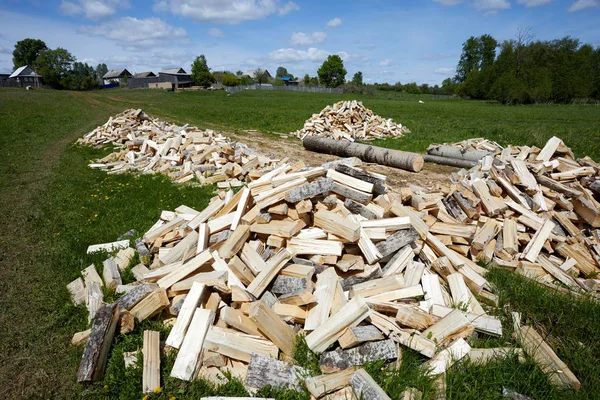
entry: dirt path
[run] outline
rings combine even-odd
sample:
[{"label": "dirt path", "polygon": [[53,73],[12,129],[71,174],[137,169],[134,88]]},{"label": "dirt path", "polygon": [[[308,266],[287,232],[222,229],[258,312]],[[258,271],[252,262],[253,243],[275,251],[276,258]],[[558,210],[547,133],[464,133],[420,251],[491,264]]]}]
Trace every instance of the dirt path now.
[{"label": "dirt path", "polygon": [[[337,159],[340,157],[305,150],[299,140],[279,139],[264,135],[259,132],[246,134],[239,133],[223,132],[224,135],[246,144],[251,148],[267,156],[274,158],[278,158],[289,157],[290,160],[294,161],[303,160],[307,165],[314,166]],[[391,167],[364,163],[367,169],[387,176],[387,181],[390,186],[399,187],[406,186],[412,184],[426,187],[448,182],[450,173],[457,171],[457,168],[428,163],[425,163],[423,170],[418,173],[414,173]]]}]

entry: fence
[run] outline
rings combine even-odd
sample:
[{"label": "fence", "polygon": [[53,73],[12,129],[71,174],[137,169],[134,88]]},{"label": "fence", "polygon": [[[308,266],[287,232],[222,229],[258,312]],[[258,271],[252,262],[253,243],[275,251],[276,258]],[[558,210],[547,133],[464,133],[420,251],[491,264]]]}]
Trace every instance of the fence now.
[{"label": "fence", "polygon": [[[12,80],[13,79],[9,80],[0,80],[0,87],[26,87],[28,86],[35,87],[39,86],[34,82],[28,82]],[[41,87],[42,87],[42,85],[38,85]]]},{"label": "fence", "polygon": [[229,93],[234,93],[239,92],[245,90],[273,90],[288,91],[322,93],[336,93],[338,94],[343,93],[343,89],[339,88],[310,87],[304,86],[283,86],[261,85],[255,84],[253,85],[237,86],[229,87],[225,87],[225,90]]}]

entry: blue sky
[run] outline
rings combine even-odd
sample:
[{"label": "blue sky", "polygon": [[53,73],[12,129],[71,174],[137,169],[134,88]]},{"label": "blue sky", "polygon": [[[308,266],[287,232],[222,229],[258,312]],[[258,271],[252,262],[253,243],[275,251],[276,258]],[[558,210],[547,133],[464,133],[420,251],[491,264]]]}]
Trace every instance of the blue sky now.
[{"label": "blue sky", "polygon": [[155,71],[171,67],[182,67],[188,71],[195,56],[205,53],[210,67],[215,70],[248,71],[261,67],[274,72],[280,64],[296,76],[313,75],[328,54],[338,54],[344,59],[349,78],[359,69],[367,82],[413,82],[435,84],[452,75],[460,55],[462,43],[471,35],[491,34],[499,41],[514,38],[519,27],[528,27],[538,40],[554,39],[569,35],[600,47],[600,0],[440,0],[402,1],[230,0],[0,0],[0,72],[10,71],[12,67],[11,55],[15,42],[27,37],[43,39],[50,48],[65,47],[80,61],[95,65],[103,61],[111,69],[126,68],[132,72]]}]

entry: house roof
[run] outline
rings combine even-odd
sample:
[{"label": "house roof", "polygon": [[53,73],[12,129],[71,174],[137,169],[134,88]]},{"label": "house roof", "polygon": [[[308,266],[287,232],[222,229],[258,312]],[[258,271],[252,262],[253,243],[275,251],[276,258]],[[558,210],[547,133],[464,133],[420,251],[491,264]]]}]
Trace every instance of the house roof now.
[{"label": "house roof", "polygon": [[37,74],[33,69],[26,65],[18,68],[9,76],[9,78],[24,77],[41,77],[41,75]]},{"label": "house roof", "polygon": [[134,77],[137,78],[155,77],[157,75],[150,71],[146,71],[148,72],[143,72],[135,74]]},{"label": "house roof", "polygon": [[[256,70],[252,70],[254,71],[248,71],[243,74],[244,75],[248,76],[252,78],[255,78],[255,74]],[[266,70],[262,70],[268,77],[272,77],[268,70],[264,69]]]},{"label": "house roof", "polygon": [[133,77],[131,73],[128,70],[124,69],[120,69],[118,70],[110,70],[101,78],[105,79],[118,78],[126,76],[131,77]]},{"label": "house roof", "polygon": [[159,72],[159,74],[163,74],[178,75],[190,75],[182,68],[169,68],[171,69],[166,69]]}]

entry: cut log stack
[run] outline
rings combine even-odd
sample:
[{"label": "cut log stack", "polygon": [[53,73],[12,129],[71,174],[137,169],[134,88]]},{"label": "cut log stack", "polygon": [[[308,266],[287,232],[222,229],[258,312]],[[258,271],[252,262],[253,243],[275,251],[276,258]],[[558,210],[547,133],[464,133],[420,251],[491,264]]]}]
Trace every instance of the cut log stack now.
[{"label": "cut log stack", "polygon": [[244,144],[232,141],[218,133],[211,130],[204,131],[189,125],[180,126],[149,117],[140,109],[132,109],[112,117],[103,125],[98,127],[77,142],[86,145],[101,146],[112,144],[118,147],[117,151],[89,165],[92,168],[104,170],[112,174],[128,172],[155,173],[164,173],[179,184],[196,180],[203,184],[216,183],[220,188],[241,187],[244,182],[248,182],[277,167],[280,160],[273,160],[250,149]]},{"label": "cut log stack", "polygon": [[360,140],[371,140],[390,137],[401,137],[406,133],[410,132],[406,126],[394,122],[390,119],[386,119],[375,114],[360,102],[355,100],[351,101],[342,101],[326,107],[318,114],[313,114],[305,123],[302,129],[292,134],[303,140],[307,136],[315,136],[329,138],[337,140],[347,140],[351,141]]},{"label": "cut log stack", "polygon": [[[149,249],[148,265],[136,267],[136,282],[119,285],[118,269],[105,267],[104,282],[87,270],[83,278],[68,285],[75,303],[88,305],[96,315],[84,354],[82,380],[91,380],[102,375],[92,368],[104,366],[103,351],[112,337],[114,316],[96,302],[86,302],[88,287],[113,284],[123,294],[115,303],[138,320],[160,316],[177,318],[165,345],[179,350],[171,376],[186,380],[202,377],[222,384],[225,370],[242,378],[251,390],[265,386],[307,388],[315,398],[330,396],[388,398],[360,365],[377,360],[398,361],[405,346],[426,356],[429,369],[442,378],[448,367],[464,357],[483,358],[506,354],[505,349],[480,351],[470,347],[466,340],[475,333],[502,337],[501,321],[486,312],[486,304],[497,305],[498,301],[478,260],[490,261],[556,289],[599,296],[600,282],[594,278],[600,267],[600,207],[589,188],[598,174],[598,165],[588,158],[575,161],[560,139],[551,139],[545,148],[486,150],[495,155],[470,170],[453,173],[449,184],[427,189],[414,186],[396,190],[386,187],[386,177],[338,162],[321,167],[299,169],[284,163],[236,192],[221,190],[203,211],[181,206],[171,212],[165,210],[136,247]],[[302,333],[309,348],[319,355],[323,376],[302,380],[307,372],[290,362],[295,341]],[[568,377],[557,383],[577,389],[578,381],[556,355],[547,350],[535,359],[552,359]],[[523,345],[525,353],[539,352],[529,342],[542,342],[526,329]]]}]

